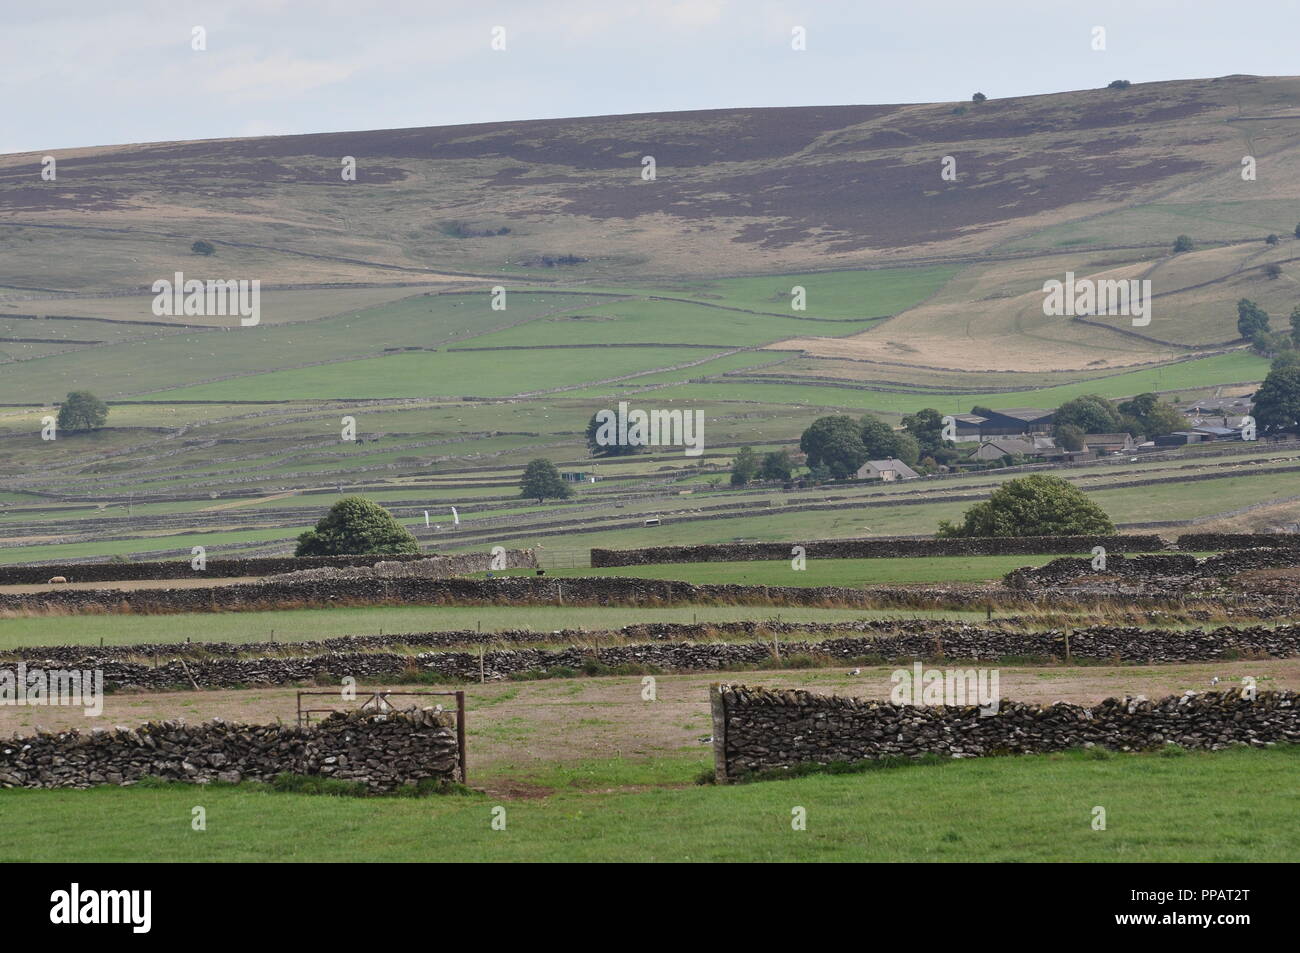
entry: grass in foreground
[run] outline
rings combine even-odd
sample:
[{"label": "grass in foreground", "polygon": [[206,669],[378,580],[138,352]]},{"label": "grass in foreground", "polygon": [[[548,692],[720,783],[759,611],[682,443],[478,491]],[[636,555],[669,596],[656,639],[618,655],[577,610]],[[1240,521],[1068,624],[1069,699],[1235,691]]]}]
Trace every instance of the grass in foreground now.
[{"label": "grass in foreground", "polygon": [[[735,786],[686,786],[645,790],[598,790],[601,784],[630,781],[623,761],[585,767],[580,787],[544,798],[515,799],[491,795],[422,799],[329,797],[215,787],[101,788],[85,791],[0,791],[0,861],[61,862],[108,861],[996,861],[1263,862],[1292,860],[1300,849],[1296,779],[1300,745],[1266,749],[1164,755],[1066,754],[965,760],[841,775],[820,775]],[[665,760],[662,773],[672,784],[708,768],[707,756]],[[191,830],[191,809],[206,808],[207,831]],[[806,809],[807,830],[792,830],[792,809]],[[1094,807],[1106,808],[1106,831],[1092,830]],[[506,830],[492,830],[493,808],[505,808]],[[651,764],[635,772],[644,784],[659,774]]]}]

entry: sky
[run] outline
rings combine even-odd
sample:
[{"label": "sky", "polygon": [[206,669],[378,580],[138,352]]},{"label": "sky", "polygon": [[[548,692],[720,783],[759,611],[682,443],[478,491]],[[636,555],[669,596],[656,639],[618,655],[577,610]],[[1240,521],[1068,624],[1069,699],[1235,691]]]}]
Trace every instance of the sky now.
[{"label": "sky", "polygon": [[[776,0],[476,0],[464,4],[433,0],[0,0],[0,153],[35,152],[89,145],[443,125],[509,120],[734,107],[964,101],[978,90],[993,98],[1099,87],[1116,78],[1140,82],[1233,74],[1286,75],[1298,73],[1294,38],[1300,35],[1300,3],[1247,4],[1232,0],[816,0],[789,3]],[[795,29],[802,27],[806,49],[794,50]],[[1104,28],[1104,49],[1094,49],[1095,28]]]}]

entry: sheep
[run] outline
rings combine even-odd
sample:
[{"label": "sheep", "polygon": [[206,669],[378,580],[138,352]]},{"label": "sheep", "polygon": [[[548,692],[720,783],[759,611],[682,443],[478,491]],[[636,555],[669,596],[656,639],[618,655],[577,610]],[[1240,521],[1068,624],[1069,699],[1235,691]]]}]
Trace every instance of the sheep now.
[{"label": "sheep", "polygon": [[66,577],[62,576],[54,576],[49,579],[47,584],[66,584],[68,581]]}]

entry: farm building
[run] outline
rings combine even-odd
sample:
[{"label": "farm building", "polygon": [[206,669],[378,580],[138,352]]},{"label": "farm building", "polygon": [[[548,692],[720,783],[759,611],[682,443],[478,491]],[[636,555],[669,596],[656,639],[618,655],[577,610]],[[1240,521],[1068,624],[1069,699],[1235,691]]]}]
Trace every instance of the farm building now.
[{"label": "farm building", "polygon": [[868,461],[857,470],[855,475],[857,479],[879,479],[885,482],[892,482],[898,480],[918,479],[920,475],[902,461],[894,458],[884,460]]}]

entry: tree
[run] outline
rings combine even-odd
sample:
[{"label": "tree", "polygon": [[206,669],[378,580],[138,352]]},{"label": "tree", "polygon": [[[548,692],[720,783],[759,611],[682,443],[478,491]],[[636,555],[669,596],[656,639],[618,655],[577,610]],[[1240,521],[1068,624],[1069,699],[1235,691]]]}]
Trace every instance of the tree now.
[{"label": "tree", "polygon": [[1278,433],[1283,432],[1300,433],[1300,364],[1274,366],[1255,395],[1253,413],[1260,433]]},{"label": "tree", "polygon": [[942,414],[932,408],[924,408],[916,413],[904,416],[902,420],[905,431],[916,439],[921,449],[928,452],[943,449],[942,431],[943,427]]},{"label": "tree", "polygon": [[1108,88],[1113,89],[1121,89],[1119,90],[1127,89],[1132,85],[1130,80],[1113,80],[1108,84]]},{"label": "tree", "polygon": [[1294,237],[1300,240],[1300,224],[1297,224],[1294,233]]},{"label": "tree", "polygon": [[618,443],[618,436],[616,423],[602,423],[598,420],[599,412],[591,417],[586,429],[586,440],[590,453],[595,456],[621,456],[636,453],[639,448],[638,444]]},{"label": "tree", "polygon": [[1079,427],[1072,424],[1056,425],[1055,434],[1056,442],[1059,448],[1071,451],[1079,451],[1083,449],[1085,444],[1085,432]]},{"label": "tree", "polygon": [[1259,334],[1269,332],[1269,315],[1250,300],[1242,297],[1237,304],[1238,317],[1237,326],[1240,336],[1248,340],[1254,340]]},{"label": "tree", "polygon": [[979,503],[967,510],[961,523],[954,525],[945,520],[940,523],[939,537],[1075,536],[1112,534],[1115,527],[1104,511],[1072,484],[1060,478],[1041,474],[1031,476],[1008,481],[994,491],[989,500]]},{"label": "tree", "polygon": [[788,481],[793,477],[794,463],[788,450],[782,450],[767,453],[763,456],[759,474],[763,480]]},{"label": "tree", "polygon": [[96,430],[103,426],[107,419],[108,407],[103,401],[87,391],[70,392],[60,407],[57,419],[57,429],[67,433]]},{"label": "tree", "polygon": [[987,100],[987,96],[981,92],[975,92],[972,97],[972,103],[979,104],[984,102]]},{"label": "tree", "polygon": [[1276,263],[1271,263],[1265,266],[1265,275],[1271,280],[1275,280],[1281,277],[1283,270],[1280,264]]},{"label": "tree", "polygon": [[1177,237],[1173,246],[1173,252],[1177,254],[1191,251],[1193,248],[1193,243],[1190,237],[1184,234]]},{"label": "tree", "polygon": [[909,433],[903,432],[895,435],[895,451],[894,456],[909,466],[917,466],[921,454],[921,447],[916,438]]},{"label": "tree", "polygon": [[831,476],[837,479],[843,479],[853,474],[868,458],[862,442],[860,425],[848,416],[837,415],[819,418],[801,435],[800,448],[807,456],[809,468],[825,467]]},{"label": "tree", "polygon": [[[1173,404],[1161,403],[1156,393],[1146,392],[1119,404],[1117,409],[1123,417],[1120,427],[1135,436],[1141,434],[1150,438],[1186,428],[1186,420]],[[1132,427],[1124,426],[1131,421]]]},{"label": "tree", "polygon": [[205,240],[198,240],[192,244],[191,249],[193,253],[205,256],[212,256],[215,252],[215,247],[209,242]]},{"label": "tree", "polygon": [[1300,349],[1300,305],[1297,305],[1292,311],[1289,319],[1291,331],[1291,339],[1295,348]]},{"label": "tree", "polygon": [[368,554],[412,554],[420,552],[419,545],[414,536],[383,507],[363,497],[351,496],[337,501],[313,529],[298,536],[295,556],[309,556]]},{"label": "tree", "polygon": [[992,417],[995,411],[983,405],[976,405],[971,408],[970,413],[973,415],[988,418]]},{"label": "tree", "polygon": [[865,415],[861,421],[861,440],[868,459],[883,459],[896,456],[898,449],[898,436],[887,423],[871,415]]},{"label": "tree", "polygon": [[528,463],[520,480],[521,498],[535,499],[541,504],[546,498],[565,499],[571,497],[571,489],[562,479],[556,467],[548,458],[536,458]]},{"label": "tree", "polygon": [[758,473],[760,464],[756,454],[750,447],[746,446],[740,448],[733,460],[733,464],[730,481],[733,486],[741,486],[745,485],[754,479]]},{"label": "tree", "polygon": [[1065,425],[1072,425],[1078,427],[1085,433],[1115,433],[1120,425],[1119,415],[1111,403],[1105,398],[1098,395],[1082,395],[1060,406],[1056,411],[1054,417],[1054,426],[1056,430]]},{"label": "tree", "polygon": [[1278,245],[1280,241],[1279,236],[1271,233],[1267,236],[1265,240],[1267,245]]}]

